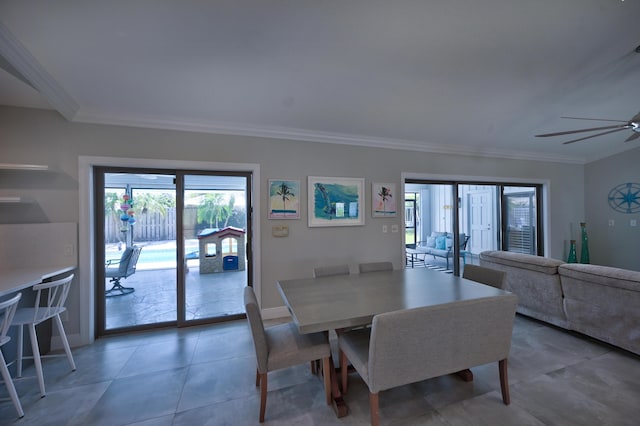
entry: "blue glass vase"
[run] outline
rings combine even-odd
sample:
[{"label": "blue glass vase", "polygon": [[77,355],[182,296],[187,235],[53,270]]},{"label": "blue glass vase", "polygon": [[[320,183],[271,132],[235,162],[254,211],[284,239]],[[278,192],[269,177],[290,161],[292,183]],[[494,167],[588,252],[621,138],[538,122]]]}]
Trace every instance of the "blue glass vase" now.
[{"label": "blue glass vase", "polygon": [[570,240],[570,244],[569,253],[567,261],[567,263],[577,263],[576,243],[576,241],[574,240]]},{"label": "blue glass vase", "polygon": [[586,222],[580,223],[581,229],[581,254],[580,263],[585,264],[590,264],[589,254],[588,241],[588,237],[586,227]]}]

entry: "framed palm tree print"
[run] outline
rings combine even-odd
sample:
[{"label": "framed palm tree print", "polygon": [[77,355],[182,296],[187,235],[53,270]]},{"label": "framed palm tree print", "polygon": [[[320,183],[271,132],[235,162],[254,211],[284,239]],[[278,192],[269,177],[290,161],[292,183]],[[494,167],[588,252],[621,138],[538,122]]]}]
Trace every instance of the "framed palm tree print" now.
[{"label": "framed palm tree print", "polygon": [[397,213],[397,204],[396,185],[392,183],[372,183],[372,217],[396,217]]},{"label": "framed palm tree print", "polygon": [[269,206],[268,219],[300,219],[300,180],[273,179],[269,179]]}]

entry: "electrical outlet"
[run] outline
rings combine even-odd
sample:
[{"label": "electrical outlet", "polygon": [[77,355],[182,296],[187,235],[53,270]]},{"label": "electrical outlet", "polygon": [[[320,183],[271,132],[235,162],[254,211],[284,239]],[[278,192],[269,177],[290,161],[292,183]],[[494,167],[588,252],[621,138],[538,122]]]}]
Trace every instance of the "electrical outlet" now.
[{"label": "electrical outlet", "polygon": [[635,219],[631,219],[630,222],[630,226],[632,227],[636,227],[637,225],[637,220]]},{"label": "electrical outlet", "polygon": [[399,228],[397,224],[393,224],[391,230],[392,233],[397,233],[399,230]]},{"label": "electrical outlet", "polygon": [[609,219],[608,224],[608,226],[612,227],[616,224],[615,223],[614,219]]},{"label": "electrical outlet", "polygon": [[65,246],[64,244],[63,252],[65,257],[69,257],[73,256],[73,251],[74,253],[73,247],[74,246],[70,244],[66,244]]}]

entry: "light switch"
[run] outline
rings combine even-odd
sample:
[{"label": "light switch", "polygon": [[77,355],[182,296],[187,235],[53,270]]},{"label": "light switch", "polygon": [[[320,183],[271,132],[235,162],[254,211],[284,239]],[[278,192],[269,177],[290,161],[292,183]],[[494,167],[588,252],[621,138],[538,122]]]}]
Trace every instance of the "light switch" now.
[{"label": "light switch", "polygon": [[608,224],[608,226],[612,227],[616,224],[615,223],[614,219],[609,219]]},{"label": "light switch", "polygon": [[383,233],[387,233],[388,231],[388,224],[387,226],[386,224],[382,226],[382,231]]},{"label": "light switch", "polygon": [[635,219],[631,219],[630,222],[630,226],[632,227],[636,227],[637,225],[637,220]]},{"label": "light switch", "polygon": [[399,228],[397,224],[393,224],[391,228],[391,232],[393,233],[397,233],[399,230]]},{"label": "light switch", "polygon": [[278,225],[272,227],[272,236],[275,237],[288,237],[289,233],[289,227],[286,225]]}]

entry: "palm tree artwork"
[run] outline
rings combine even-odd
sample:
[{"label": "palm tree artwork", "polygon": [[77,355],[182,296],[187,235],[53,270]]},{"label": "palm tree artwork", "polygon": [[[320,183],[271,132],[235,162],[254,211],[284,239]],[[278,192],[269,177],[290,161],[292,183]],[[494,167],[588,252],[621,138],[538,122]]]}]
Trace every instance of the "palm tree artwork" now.
[{"label": "palm tree artwork", "polygon": [[299,188],[299,181],[279,180],[272,180],[270,183],[270,206],[269,217],[272,218],[290,219],[299,217],[298,200],[297,196]]},{"label": "palm tree artwork", "polygon": [[374,210],[373,212],[374,216],[383,217],[395,216],[396,214],[395,202],[393,199],[393,192],[395,192],[393,188],[393,184],[374,184],[374,193],[376,196],[376,200],[373,205],[374,205]]}]

